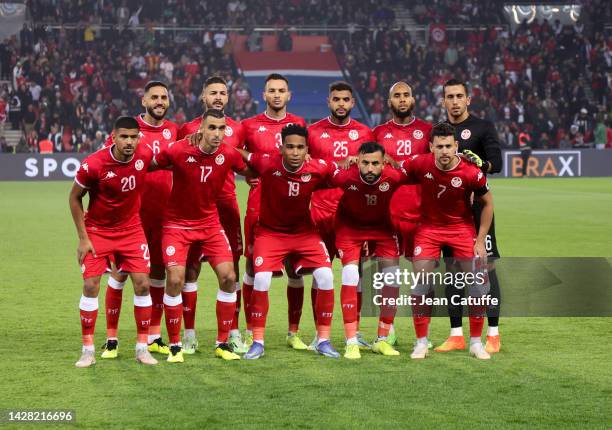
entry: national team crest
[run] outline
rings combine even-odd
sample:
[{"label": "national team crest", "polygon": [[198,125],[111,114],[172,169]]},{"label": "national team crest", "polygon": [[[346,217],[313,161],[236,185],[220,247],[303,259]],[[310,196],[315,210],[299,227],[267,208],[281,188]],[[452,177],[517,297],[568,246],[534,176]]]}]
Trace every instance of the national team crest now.
[{"label": "national team crest", "polygon": [[359,134],[357,130],[350,130],[349,133],[349,138],[352,140],[357,140],[359,138]]},{"label": "national team crest", "polygon": [[257,267],[261,266],[263,263],[263,257],[259,256],[257,258],[256,256],[255,262],[254,262]]},{"label": "national team crest", "polygon": [[389,190],[390,186],[388,182],[384,182],[379,185],[379,189],[381,192],[385,192]]},{"label": "national team crest", "polygon": [[176,251],[174,247],[172,246],[168,246],[166,249],[166,253],[168,256],[172,256],[174,255]]},{"label": "national team crest", "polygon": [[135,166],[136,170],[140,171],[141,170],[144,168],[144,164],[143,160],[140,159],[135,162]]},{"label": "national team crest", "polygon": [[218,165],[222,165],[224,163],[225,159],[223,154],[219,154],[215,159],[215,163]]},{"label": "national team crest", "polygon": [[464,129],[461,133],[461,138],[464,140],[466,140],[470,138],[471,136],[471,131],[468,129]]},{"label": "national team crest", "polygon": [[226,126],[225,131],[225,136],[227,137],[231,137],[233,134],[233,130],[230,126]]},{"label": "national team crest", "polygon": [[422,139],[423,137],[424,136],[422,131],[420,130],[414,130],[413,135],[414,138],[417,139]]},{"label": "national team crest", "polygon": [[171,138],[171,131],[169,129],[165,128],[164,130],[163,128],[162,134],[165,139],[168,140]]},{"label": "national team crest", "polygon": [[419,246],[416,246],[414,250],[414,256],[417,256],[421,254],[422,250],[423,249]]},{"label": "national team crest", "polygon": [[301,175],[301,180],[304,182],[309,182],[311,179],[311,174],[307,173],[305,173]]},{"label": "national team crest", "polygon": [[459,177],[453,177],[451,181],[451,185],[456,188],[460,187],[462,184],[462,179]]}]

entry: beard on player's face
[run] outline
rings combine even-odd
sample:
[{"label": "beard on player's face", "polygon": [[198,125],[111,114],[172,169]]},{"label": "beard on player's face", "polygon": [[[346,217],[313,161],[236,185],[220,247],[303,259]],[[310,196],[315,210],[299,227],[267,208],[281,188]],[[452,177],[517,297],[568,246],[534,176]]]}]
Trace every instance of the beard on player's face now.
[{"label": "beard on player's face", "polygon": [[[147,113],[156,120],[160,120],[164,119],[165,116],[168,108],[164,107],[160,105],[155,105],[157,106],[147,107],[146,109]],[[160,107],[163,108],[163,113],[159,114],[155,112],[155,108],[156,109]]]},{"label": "beard on player's face", "polygon": [[360,174],[362,178],[366,183],[371,184],[375,183],[380,177],[382,173],[377,174],[370,172],[365,172],[367,173],[360,172]]},{"label": "beard on player's face", "polygon": [[339,121],[342,121],[349,117],[352,109],[349,109],[343,108],[344,113],[340,114],[337,111],[341,109],[332,110],[331,113],[334,118]]},{"label": "beard on player's face", "polygon": [[394,115],[399,118],[402,119],[408,118],[408,117],[412,116],[412,107],[408,107],[408,108],[403,110],[400,108],[396,108],[392,106],[392,110]]}]

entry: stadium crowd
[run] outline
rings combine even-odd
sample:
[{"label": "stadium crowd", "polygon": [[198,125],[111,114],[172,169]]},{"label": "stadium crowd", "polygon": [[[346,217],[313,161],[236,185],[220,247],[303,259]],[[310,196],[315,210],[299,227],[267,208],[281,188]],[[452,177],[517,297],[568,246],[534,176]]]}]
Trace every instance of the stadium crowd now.
[{"label": "stadium crowd", "polygon": [[[333,44],[344,68],[348,71],[368,110],[372,127],[390,118],[385,92],[391,83],[403,78],[413,83],[420,116],[435,122],[444,116],[438,102],[442,83],[452,75],[466,79],[473,88],[473,111],[497,124],[504,146],[517,146],[519,134],[528,135],[534,148],[604,146],[609,132],[612,47],[602,25],[610,20],[610,6],[603,0],[586,1],[582,13],[588,16],[571,27],[544,21],[521,25],[514,31],[497,29],[449,31],[443,44],[429,40],[425,46],[416,43],[406,29],[390,30],[394,17],[392,3],[359,2],[357,7],[348,1],[307,0],[266,1],[262,4],[241,1],[219,2],[154,1],[143,7],[141,2],[82,0],[76,8],[74,2],[41,0],[28,2],[29,21],[17,37],[0,42],[0,79],[9,81],[0,90],[0,143],[3,151],[9,151],[2,131],[7,127],[24,131],[18,151],[36,151],[39,139],[49,138],[57,151],[92,152],[103,143],[116,116],[141,110],[137,98],[124,96],[125,92],[137,92],[149,79],[161,79],[170,83],[173,120],[179,124],[201,113],[200,95],[203,78],[214,71],[225,77],[232,91],[228,113],[239,120],[251,116],[258,110],[252,92],[233,64],[228,34],[222,31],[154,31],[152,24],[193,25],[216,25],[240,23],[246,25],[297,25],[357,23],[352,31],[334,33]],[[416,22],[439,22],[452,15],[447,24],[501,23],[501,14],[485,4],[468,10],[459,2],[418,2],[412,6]],[[80,23],[77,28],[50,29],[47,24]],[[102,29],[99,24],[114,24],[113,29]],[[147,30],[130,28],[142,24]]]}]

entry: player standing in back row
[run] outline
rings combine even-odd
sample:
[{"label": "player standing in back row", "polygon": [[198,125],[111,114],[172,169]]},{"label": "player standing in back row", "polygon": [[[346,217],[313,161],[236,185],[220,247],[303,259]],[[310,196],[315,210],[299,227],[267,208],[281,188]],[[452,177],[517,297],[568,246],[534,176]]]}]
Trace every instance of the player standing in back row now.
[{"label": "player standing in back row", "polygon": [[[169,354],[169,347],[162,341],[160,326],[163,310],[163,299],[165,283],[165,269],[163,261],[161,245],[162,217],[172,188],[172,172],[165,170],[151,171],[145,176],[142,193],[140,215],[144,232],[147,238],[151,259],[151,267],[150,271],[151,285],[150,293],[153,304],[148,339],[148,351],[164,354]],[[146,83],[141,103],[146,112],[135,117],[139,127],[139,145],[149,148],[153,155],[157,154],[170,143],[175,141],[177,136],[177,125],[165,118],[169,107],[170,100],[167,85],[157,80]],[[117,332],[121,308],[123,288],[128,276],[114,271],[109,278],[105,297],[107,332],[107,339],[101,357],[109,359],[116,358],[118,354],[118,343]],[[111,135],[106,145],[111,146],[113,143]]]},{"label": "player standing in back row", "polygon": [[[230,242],[233,256],[236,279],[239,279],[239,259],[243,252],[240,212],[236,196],[235,187],[234,172],[230,171],[216,202],[220,221]],[[184,324],[183,351],[187,354],[195,353],[198,344],[195,329],[195,321],[198,285],[197,281],[202,265],[197,261],[187,263],[185,283],[182,293]],[[224,111],[229,99],[227,82],[221,77],[213,76],[207,79],[202,90],[201,99],[205,110],[214,109]],[[241,292],[240,283],[236,281],[236,312],[230,333],[228,343],[235,353],[244,353],[247,349],[242,340],[238,327],[238,322],[241,305]],[[244,133],[242,124],[225,115],[226,125],[223,143],[236,148],[242,148],[244,144]],[[198,133],[202,120],[202,115],[184,124],[178,132],[178,139],[184,139],[188,134]]]},{"label": "player standing in back row", "polygon": [[[308,143],[310,155],[314,158],[323,159],[329,164],[345,160],[348,156],[356,157],[362,143],[374,141],[374,137],[370,129],[365,125],[351,118],[350,115],[355,103],[352,86],[344,81],[330,83],[328,100],[327,100],[331,115],[311,125],[308,129]],[[334,188],[316,191],[312,197],[312,218],[333,260],[336,253],[335,234],[335,216],[343,191],[339,188]],[[356,336],[361,347],[366,348],[370,346],[363,338],[358,331]],[[317,290],[314,281],[311,296],[313,308],[316,301]],[[358,291],[357,320],[361,307],[361,292],[356,284]],[[317,339],[315,337],[309,348],[314,350]],[[291,341],[291,331],[287,341]]]},{"label": "player standing in back row", "polygon": [[[376,141],[384,147],[386,154],[398,163],[416,154],[424,154],[429,152],[429,142],[432,125],[414,116],[413,111],[415,104],[411,86],[401,80],[392,85],[389,90],[388,105],[394,117],[387,122],[376,127],[373,131]],[[402,254],[410,260],[414,247],[414,236],[420,216],[420,185],[403,185],[395,192],[391,201],[390,210],[391,223],[401,242]],[[386,340],[391,346],[395,345],[397,338],[392,323]]]},{"label": "player standing in back row", "polygon": [[[277,154],[282,144],[281,130],[288,124],[295,124],[305,127],[306,123],[303,118],[287,112],[287,105],[291,98],[288,79],[282,75],[274,73],[266,77],[263,98],[266,103],[266,110],[262,113],[242,121],[245,137],[245,149],[249,152],[255,154]],[[249,346],[252,342],[253,335],[250,317],[249,306],[254,283],[253,251],[254,241],[254,228],[258,220],[260,207],[261,191],[258,185],[254,185],[250,190],[247,205],[247,212],[244,219],[245,249],[244,254],[246,258],[245,273],[243,280],[243,297],[245,305],[245,316],[247,327],[245,338],[245,343]],[[302,280],[289,278],[289,285],[303,285]]]},{"label": "player standing in back row", "polygon": [[[447,122],[455,127],[455,137],[458,142],[460,152],[471,151],[483,160],[481,169],[485,175],[500,172],[502,168],[501,148],[494,125],[489,121],[475,117],[468,110],[471,101],[466,84],[456,79],[451,79],[444,84],[443,91],[443,98],[442,102],[447,112]],[[462,307],[449,305],[449,311],[451,330],[449,338],[441,345],[434,350],[438,352],[445,352],[460,349],[465,349],[462,327]],[[488,270],[491,297],[500,300],[500,288],[493,260],[500,257],[496,242],[494,217],[485,240],[487,255],[489,259]],[[498,327],[499,317],[499,304],[487,308],[488,322],[487,339],[485,348],[488,353],[494,353],[499,352],[501,345]],[[475,199],[472,208],[476,227],[480,226],[480,219],[482,208],[479,199]],[[447,298],[457,294],[463,295],[463,291],[456,291],[453,286],[447,286]]]}]

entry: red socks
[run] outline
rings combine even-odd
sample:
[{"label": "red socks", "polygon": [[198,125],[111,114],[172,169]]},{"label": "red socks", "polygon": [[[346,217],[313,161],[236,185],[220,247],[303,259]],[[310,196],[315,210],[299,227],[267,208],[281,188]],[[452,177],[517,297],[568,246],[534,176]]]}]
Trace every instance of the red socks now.
[{"label": "red socks", "polygon": [[98,313],[98,298],[93,298],[81,296],[79,307],[80,311],[80,317],[82,333],[82,339],[83,347],[93,350],[94,346],[94,338],[95,326]]},{"label": "red socks", "polygon": [[106,333],[107,339],[117,339],[117,332],[121,309],[123,289],[125,282],[120,282],[109,276],[108,285],[106,289],[105,301],[106,323]]},{"label": "red socks", "polygon": [[166,326],[169,338],[169,343],[172,345],[180,344],[180,334],[183,312],[182,297],[179,295],[174,297],[164,294],[163,303],[164,301],[164,307]]},{"label": "red socks", "polygon": [[253,337],[254,341],[262,343],[264,339],[266,322],[269,306],[269,298],[268,291],[263,291],[253,290],[251,298],[250,313],[251,325],[252,323]]},{"label": "red socks", "polygon": [[161,329],[160,325],[164,307],[163,301],[165,280],[151,279],[151,284],[150,293],[152,304],[151,321],[149,331],[149,343],[156,339],[161,337]]},{"label": "red socks", "polygon": [[358,330],[358,299],[357,288],[356,286],[342,285],[341,292],[341,303],[345,334],[345,338],[348,339],[355,337]]},{"label": "red socks", "polygon": [[232,323],[230,330],[238,330],[239,328],[239,318],[241,307],[241,292],[240,285],[237,281],[235,285],[236,287],[236,300],[234,317]]},{"label": "red socks", "polygon": [[145,296],[134,296],[134,313],[137,330],[137,343],[144,344],[148,344],[148,337],[151,319],[152,307],[152,300],[150,294]]},{"label": "red socks", "polygon": [[384,285],[381,292],[383,303],[380,307],[380,312],[378,328],[378,337],[384,337],[388,336],[392,324],[393,324],[397,309],[397,305],[389,305],[390,299],[397,299],[399,296],[399,288],[391,286]]},{"label": "red socks", "polygon": [[245,274],[242,286],[242,293],[244,304],[244,309],[246,325],[247,330],[252,330],[251,313],[250,309],[252,298],[253,289],[254,281],[253,277]]},{"label": "red socks", "polygon": [[227,343],[230,329],[231,329],[236,308],[237,293],[229,293],[219,290],[217,294],[216,308],[216,312],[218,331],[216,340],[218,344],[223,343]]},{"label": "red socks", "polygon": [[195,320],[197,301],[197,292],[198,286],[196,282],[185,283],[181,293],[183,306],[183,310],[184,328],[187,330],[191,330],[195,329]]},{"label": "red socks", "polygon": [[333,314],[334,302],[334,290],[324,290],[318,289],[316,297],[316,301],[315,305],[317,326],[317,334],[320,339],[329,339]]}]

